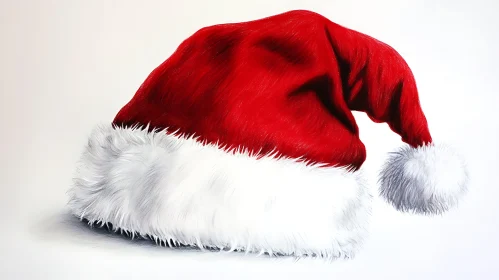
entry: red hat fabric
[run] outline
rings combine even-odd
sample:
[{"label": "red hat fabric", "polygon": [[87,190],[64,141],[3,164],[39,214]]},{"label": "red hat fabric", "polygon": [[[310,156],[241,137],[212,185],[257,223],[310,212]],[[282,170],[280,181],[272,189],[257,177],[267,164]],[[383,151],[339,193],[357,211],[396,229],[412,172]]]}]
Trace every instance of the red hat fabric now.
[{"label": "red hat fabric", "polygon": [[111,124],[98,126],[91,135],[83,155],[71,194],[70,204],[74,214],[91,222],[112,223],[114,227],[158,240],[195,246],[297,256],[352,257],[366,237],[371,205],[371,192],[362,180],[360,168],[367,157],[352,111],[363,111],[375,122],[386,123],[407,145],[390,156],[380,175],[380,194],[398,210],[429,214],[442,213],[455,205],[466,190],[467,177],[463,162],[451,149],[433,143],[425,116],[419,102],[416,82],[408,65],[393,48],[369,36],[341,26],[314,12],[296,10],[253,21],[218,25],[202,28],[184,41],[172,55],[151,73],[130,101],[120,110]]}]

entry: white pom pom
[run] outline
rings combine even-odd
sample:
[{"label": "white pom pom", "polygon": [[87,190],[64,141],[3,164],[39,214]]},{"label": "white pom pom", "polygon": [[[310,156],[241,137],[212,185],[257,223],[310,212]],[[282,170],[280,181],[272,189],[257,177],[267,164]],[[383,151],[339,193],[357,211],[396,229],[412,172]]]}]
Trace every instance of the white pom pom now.
[{"label": "white pom pom", "polygon": [[385,165],[381,173],[380,181],[381,185],[380,191],[380,195],[393,205],[398,211],[428,214],[441,214],[457,204],[461,196],[465,194],[467,190],[468,176],[464,161],[453,151],[448,147],[432,144],[415,148],[407,146],[392,154]]}]

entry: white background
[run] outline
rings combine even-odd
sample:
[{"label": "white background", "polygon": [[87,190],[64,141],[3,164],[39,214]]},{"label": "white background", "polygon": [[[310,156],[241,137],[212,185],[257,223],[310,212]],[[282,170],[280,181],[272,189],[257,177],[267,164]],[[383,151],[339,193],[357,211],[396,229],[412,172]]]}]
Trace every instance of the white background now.
[{"label": "white background", "polygon": [[[0,279],[307,279],[313,277],[330,279],[499,279],[497,256],[499,249],[498,120],[499,32],[498,5],[493,1],[430,0],[420,1],[380,0],[334,1],[221,0],[119,1],[100,0],[72,1],[67,0],[2,1],[0,5],[0,119],[2,127],[0,141]],[[471,177],[470,192],[458,208],[440,217],[432,218],[400,214],[376,197],[369,240],[355,260],[328,263],[312,260],[271,259],[264,257],[171,250],[128,241],[90,231],[65,213],[66,194],[80,153],[93,126],[103,122],[110,122],[119,109],[129,100],[151,70],[168,57],[181,41],[203,26],[219,23],[251,20],[286,11],[292,9],[308,9],[321,13],[335,22],[373,36],[393,46],[406,58],[417,79],[421,101],[435,141],[453,145],[467,160]],[[362,139],[368,148],[368,159],[365,164],[372,186],[376,188],[377,172],[389,152],[401,145],[400,139],[383,124],[373,124],[366,116],[356,113]]]}]

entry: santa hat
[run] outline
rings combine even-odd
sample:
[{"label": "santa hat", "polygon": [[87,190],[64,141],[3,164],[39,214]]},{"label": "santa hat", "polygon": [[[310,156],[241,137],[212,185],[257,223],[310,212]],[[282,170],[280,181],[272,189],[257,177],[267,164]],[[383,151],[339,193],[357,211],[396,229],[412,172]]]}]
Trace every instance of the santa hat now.
[{"label": "santa hat", "polygon": [[466,190],[466,173],[462,160],[448,148],[433,143],[425,116],[420,106],[415,80],[406,62],[393,48],[371,37],[336,24],[316,13],[299,10],[247,22],[217,25],[203,28],[184,41],[172,55],[151,73],[130,101],[119,112],[112,123],[96,127],[88,140],[71,192],[70,205],[74,214],[93,223],[110,223],[115,228],[171,244],[296,256],[352,257],[366,236],[371,206],[371,194],[358,171],[367,157],[352,111],[363,111],[375,122],[387,123],[406,145],[390,156],[380,175],[380,194],[398,210],[429,214],[442,213],[455,205]]}]

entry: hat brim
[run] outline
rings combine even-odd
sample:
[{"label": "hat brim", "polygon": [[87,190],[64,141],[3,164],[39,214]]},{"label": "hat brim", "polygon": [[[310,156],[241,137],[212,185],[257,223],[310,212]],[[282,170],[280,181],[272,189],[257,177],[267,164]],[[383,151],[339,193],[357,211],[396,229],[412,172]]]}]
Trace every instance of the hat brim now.
[{"label": "hat brim", "polygon": [[255,157],[244,151],[229,151],[216,145],[202,143],[191,137],[185,137],[160,131],[151,132],[146,129],[105,126],[97,126],[92,133],[82,155],[79,167],[70,192],[70,206],[74,215],[91,223],[110,223],[116,228],[161,240],[165,244],[178,243],[191,246],[274,254],[300,256],[315,256],[327,258],[352,257],[366,237],[371,205],[371,195],[369,189],[362,183],[359,172],[350,172],[342,168],[328,167],[307,164],[294,159],[276,157],[272,155]]}]

